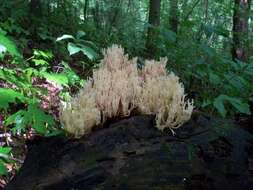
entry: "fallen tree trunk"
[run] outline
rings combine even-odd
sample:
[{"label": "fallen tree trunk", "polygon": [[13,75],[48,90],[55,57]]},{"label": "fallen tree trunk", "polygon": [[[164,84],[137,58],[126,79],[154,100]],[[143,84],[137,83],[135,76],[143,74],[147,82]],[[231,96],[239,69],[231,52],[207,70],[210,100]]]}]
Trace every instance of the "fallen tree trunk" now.
[{"label": "fallen tree trunk", "polygon": [[198,190],[240,189],[249,189],[253,186],[252,169],[253,158],[251,149],[253,140],[251,135],[245,131],[227,122],[223,125],[224,121],[220,122],[204,116],[199,116],[195,117],[189,122],[176,131],[176,135],[172,136],[170,131],[160,132],[154,126],[154,121],[152,117],[148,116],[136,116],[112,124],[105,128],[97,130],[89,135],[77,140],[71,140],[61,137],[56,137],[34,142],[29,146],[27,157],[24,164],[17,175],[6,188],[6,190],[75,190],[106,189],[111,190],[115,189],[152,190],[191,189]]}]

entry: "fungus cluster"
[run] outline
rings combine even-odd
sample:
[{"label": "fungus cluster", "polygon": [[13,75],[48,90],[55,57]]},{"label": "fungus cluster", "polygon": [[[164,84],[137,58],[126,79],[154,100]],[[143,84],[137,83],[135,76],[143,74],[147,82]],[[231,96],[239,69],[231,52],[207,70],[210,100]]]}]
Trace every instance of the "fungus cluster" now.
[{"label": "fungus cluster", "polygon": [[168,74],[165,67],[166,63],[166,58],[159,61],[146,61],[144,67],[140,70],[137,69],[137,59],[135,58],[130,60],[121,47],[114,45],[104,51],[104,57],[98,69],[93,71],[93,78],[89,79],[83,89],[74,97],[68,102],[63,103],[60,108],[60,120],[66,130],[76,137],[80,137],[91,132],[92,128],[98,125],[102,124],[110,118],[120,117],[124,117],[129,115],[133,109],[137,110],[142,114],[154,114],[156,117],[156,126],[160,131],[168,127],[172,131],[177,128],[190,119],[193,108],[193,102],[185,99],[184,88],[178,77],[172,72]]}]

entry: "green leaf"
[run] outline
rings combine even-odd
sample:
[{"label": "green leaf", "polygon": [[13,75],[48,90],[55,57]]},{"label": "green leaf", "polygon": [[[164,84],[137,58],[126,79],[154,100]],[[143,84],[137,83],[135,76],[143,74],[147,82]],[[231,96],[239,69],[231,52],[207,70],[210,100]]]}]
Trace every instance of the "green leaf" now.
[{"label": "green leaf", "polygon": [[13,56],[22,57],[20,53],[19,53],[15,44],[15,43],[6,36],[4,34],[0,33],[0,44],[2,48],[2,50],[4,46],[8,52]]},{"label": "green leaf", "polygon": [[213,49],[206,44],[202,44],[201,47],[204,52],[210,57],[213,57],[215,53]]},{"label": "green leaf", "polygon": [[216,109],[217,109],[218,113],[219,113],[223,116],[221,117],[225,117],[227,112],[224,106],[224,100],[223,96],[225,95],[221,95],[216,98],[214,100],[213,104]]},{"label": "green leaf", "polygon": [[56,42],[68,39],[76,39],[71,35],[66,34],[62,35],[62,36],[57,38],[56,41]]},{"label": "green leaf", "polygon": [[4,124],[7,126],[14,124],[16,125],[10,130],[15,134],[23,132],[25,132],[26,127],[26,123],[24,121],[24,116],[26,112],[25,110],[19,110],[19,111],[11,115],[6,119]]},{"label": "green leaf", "polygon": [[46,79],[59,85],[68,86],[68,84],[69,80],[67,75],[63,73],[58,73],[60,74],[54,73],[41,72],[42,76],[46,78]]},{"label": "green leaf", "polygon": [[24,117],[25,117],[26,122],[28,122],[38,133],[45,134],[47,133],[50,126],[54,125],[54,120],[52,116],[48,115],[38,107],[39,106],[35,103],[36,104],[30,104],[28,107],[28,109]]},{"label": "green leaf", "polygon": [[12,148],[8,147],[0,147],[0,175],[5,175],[7,174],[7,170],[4,164],[5,164],[5,160],[9,161],[8,160],[8,156]]},{"label": "green leaf", "polygon": [[83,31],[78,31],[76,36],[77,38],[78,39],[79,39],[85,36],[87,34]]},{"label": "green leaf", "polygon": [[0,26],[0,34],[5,35],[7,34],[6,30],[5,32]]},{"label": "green leaf", "polygon": [[24,97],[24,95],[12,89],[7,89],[3,88],[1,89],[0,90],[0,108],[2,108],[7,109],[9,105],[9,103],[15,103],[16,101],[16,99],[18,99],[22,102],[25,102],[26,101],[26,97]]},{"label": "green leaf", "polygon": [[9,116],[5,121],[5,125],[7,126],[15,123],[19,123],[23,121],[20,119],[24,116],[25,112],[25,110],[19,110],[19,111]]},{"label": "green leaf", "polygon": [[70,44],[69,42],[67,48],[68,50],[70,55],[76,54],[77,53],[81,51],[81,48],[74,44],[70,42]]},{"label": "green leaf", "polygon": [[240,99],[236,98],[229,97],[227,100],[231,103],[234,108],[241,113],[244,113],[250,115],[251,113],[249,106],[247,103],[243,103]]},{"label": "green leaf", "polygon": [[10,147],[0,147],[0,153],[2,154],[6,154],[7,156],[10,152],[12,148]]},{"label": "green leaf", "polygon": [[6,175],[7,174],[7,170],[2,159],[0,159],[0,175]]},{"label": "green leaf", "polygon": [[53,57],[53,56],[52,52],[48,51],[44,51],[35,49],[33,53],[36,57],[37,58],[42,58],[47,60],[51,60]]},{"label": "green leaf", "polygon": [[4,46],[0,44],[0,57],[1,57],[7,52],[7,48]]},{"label": "green leaf", "polygon": [[38,103],[34,102],[36,103],[30,103],[28,106],[27,110],[21,110],[10,116],[5,120],[5,125],[7,126],[13,124],[15,124],[15,127],[11,129],[15,133],[25,131],[26,127],[30,127],[29,126],[35,129],[36,131],[37,132],[46,135],[44,134],[48,134],[48,133],[51,128],[55,123],[53,117],[47,114],[42,110],[39,107]]},{"label": "green leaf", "polygon": [[209,99],[207,99],[203,101],[201,105],[202,108],[206,107],[212,104],[212,101]]},{"label": "green leaf", "polygon": [[251,114],[249,106],[247,103],[243,103],[239,98],[232,97],[225,95],[219,95],[216,99],[215,97],[213,104],[214,106],[223,117],[225,117],[227,112],[224,105],[226,101],[227,102],[230,103],[238,112],[248,114],[250,115]]},{"label": "green leaf", "polygon": [[249,63],[247,66],[247,67],[244,72],[249,75],[252,76],[253,76],[253,63]]},{"label": "green leaf", "polygon": [[212,72],[210,72],[209,75],[209,79],[212,84],[217,85],[221,83],[221,81],[220,77]]},{"label": "green leaf", "polygon": [[45,66],[50,64],[46,61],[42,59],[33,59],[32,61],[36,66],[40,66],[39,65],[41,66]]},{"label": "green leaf", "polygon": [[97,53],[91,48],[87,46],[80,44],[77,45],[70,42],[69,44],[68,42],[68,48],[67,46],[70,55],[72,55],[80,52],[80,51],[91,60],[93,60],[97,57]]},{"label": "green leaf", "polygon": [[167,38],[165,39],[169,41],[167,42],[175,43],[176,42],[177,36],[175,32],[171,30],[165,29],[164,28],[163,35]]},{"label": "green leaf", "polygon": [[84,45],[80,45],[81,47],[81,49],[80,49],[84,55],[86,55],[90,60],[94,60],[98,55],[97,54],[93,49],[89,47]]}]

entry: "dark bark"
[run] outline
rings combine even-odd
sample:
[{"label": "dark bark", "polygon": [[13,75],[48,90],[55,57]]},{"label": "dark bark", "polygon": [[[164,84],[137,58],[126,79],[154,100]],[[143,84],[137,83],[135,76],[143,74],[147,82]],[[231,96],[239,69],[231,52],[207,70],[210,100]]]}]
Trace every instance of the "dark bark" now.
[{"label": "dark bark", "polygon": [[95,5],[96,6],[92,9],[94,22],[97,29],[99,29],[102,24],[103,21],[102,20],[100,17],[100,10],[99,1],[96,0]]},{"label": "dark bark", "polygon": [[87,14],[89,6],[89,0],[85,0],[83,11],[84,17],[84,22],[87,18]]},{"label": "dark bark", "polygon": [[160,24],[160,14],[161,0],[150,0],[149,9],[149,16],[148,23],[149,23],[147,35],[146,48],[147,58],[155,58],[157,53],[158,53],[158,49],[157,49],[155,41],[156,41],[158,36],[158,32],[157,28]]},{"label": "dark bark", "polygon": [[178,13],[178,0],[170,0],[170,13],[169,20],[170,30],[171,30],[176,33],[177,33],[178,29],[179,22]]},{"label": "dark bark", "polygon": [[30,5],[30,13],[35,16],[40,17],[38,16],[42,16],[42,5],[40,0],[31,0]]},{"label": "dark bark", "polygon": [[218,121],[202,115],[194,115],[191,121],[176,131],[176,136],[172,136],[170,130],[162,132],[154,128],[154,121],[152,117],[148,116],[137,116],[114,123],[105,128],[99,129],[80,139],[76,140],[70,140],[59,137],[50,138],[34,141],[28,145],[28,153],[24,164],[17,175],[6,188],[6,190],[67,190],[76,189],[93,190],[97,189],[110,190],[158,190],[163,189],[192,190],[225,190],[252,189],[253,183],[253,178],[250,172],[253,168],[247,165],[247,161],[252,162],[253,156],[252,145],[253,137],[245,131],[237,127],[230,126],[228,133],[223,127],[229,124],[226,120],[219,122]]},{"label": "dark bark", "polygon": [[117,28],[118,23],[120,15],[121,10],[122,12],[121,7],[122,5],[121,0],[117,0],[116,2],[113,2],[113,6],[110,11],[108,21],[109,21],[108,26],[109,26],[108,33],[108,34],[112,34],[111,33],[113,29],[113,28]]},{"label": "dark bark", "polygon": [[245,62],[249,62],[249,20],[250,10],[251,0],[235,0],[234,3],[233,25],[233,37],[232,52],[233,60],[239,60]]},{"label": "dark bark", "polygon": [[204,1],[205,11],[205,21],[207,24],[208,19],[208,15],[209,1],[207,0]]},{"label": "dark bark", "polygon": [[31,0],[29,5],[30,13],[30,18],[29,20],[30,24],[29,29],[34,40],[35,39],[39,39],[37,30],[38,30],[37,24],[38,24],[40,17],[41,19],[43,15],[42,6],[42,2],[39,0]]}]

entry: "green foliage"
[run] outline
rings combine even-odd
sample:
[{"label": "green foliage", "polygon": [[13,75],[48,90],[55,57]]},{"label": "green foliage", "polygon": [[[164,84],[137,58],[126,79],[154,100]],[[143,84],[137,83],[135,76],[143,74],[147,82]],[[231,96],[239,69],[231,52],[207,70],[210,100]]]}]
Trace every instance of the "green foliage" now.
[{"label": "green foliage", "polygon": [[249,105],[247,103],[243,103],[239,98],[232,97],[225,95],[221,94],[223,95],[220,95],[216,98],[214,99],[213,104],[213,105],[222,116],[225,117],[227,113],[227,109],[226,111],[224,104],[227,102],[233,106],[235,110],[239,112],[240,113],[251,114],[250,112]]},{"label": "green foliage", "polygon": [[6,168],[5,163],[11,161],[8,159],[11,151],[11,148],[9,147],[0,147],[0,175],[6,175],[8,173]]},{"label": "green foliage", "polygon": [[[67,99],[85,82],[80,78],[87,78],[91,76],[92,70],[98,65],[101,49],[114,44],[121,44],[131,57],[136,56],[140,57],[139,65],[144,64],[140,61],[145,57],[147,33],[148,27],[152,27],[148,22],[149,1],[121,0],[111,1],[103,0],[99,1],[95,0],[43,1],[16,1],[2,0],[0,7],[1,16],[0,21],[0,86],[3,82],[7,86],[0,89],[0,112],[4,117],[6,130],[16,134],[22,134],[31,128],[45,136],[56,135],[60,133],[57,127],[57,123],[47,111],[40,108],[41,96],[46,96],[49,92],[44,88],[34,85],[34,80],[44,80],[60,88],[60,99]],[[200,109],[213,114],[218,114],[222,117],[230,117],[237,113],[250,114],[248,102],[253,100],[253,87],[252,83],[253,73],[253,31],[253,22],[249,23],[249,51],[251,55],[249,63],[242,62],[238,60],[232,61],[231,51],[233,44],[233,2],[226,0],[215,0],[206,2],[195,0],[178,0],[177,14],[178,18],[178,26],[177,30],[170,25],[171,1],[161,1],[160,26],[153,29],[159,34],[153,41],[158,50],[155,58],[168,57],[167,69],[177,74],[185,85],[189,98],[194,98],[196,109]],[[5,164],[8,153],[3,157],[0,156],[0,174],[6,174]],[[37,6],[30,6],[35,2]]]},{"label": "green foliage", "polygon": [[39,133],[45,135],[49,133],[53,130],[52,125],[53,127],[55,123],[53,117],[47,114],[45,114],[45,112],[40,109],[38,103],[30,103],[27,108],[26,110],[20,110],[7,118],[4,125],[8,126],[14,123],[15,127],[11,129],[14,133],[18,133],[25,132],[27,126],[28,127],[29,126],[36,130]]},{"label": "green foliage", "polygon": [[19,100],[22,102],[24,102],[26,99],[26,97],[22,94],[21,93],[16,91],[12,89],[6,89],[2,88],[1,90],[0,88],[0,109],[3,108],[3,109],[7,109],[9,107],[9,103],[16,103],[18,99]]},{"label": "green foliage", "polygon": [[73,44],[72,42],[68,42],[67,47],[69,54],[69,55],[73,55],[78,53],[80,52],[84,55],[90,60],[94,60],[98,57],[98,53],[93,49],[97,49],[94,43],[91,42],[83,39],[82,38],[86,35],[85,32],[81,31],[78,31],[76,35],[76,37],[74,37],[71,35],[65,34],[60,37],[57,38],[56,41],[57,42],[65,40],[73,40]]},{"label": "green foliage", "polygon": [[[12,45],[8,45],[8,51],[13,58],[11,62],[5,62],[5,67],[0,70],[0,82],[8,86],[4,88],[0,88],[0,110],[1,116],[4,115],[4,120],[3,124],[5,129],[15,135],[21,135],[28,132],[31,128],[35,130],[35,132],[44,136],[51,136],[58,135],[63,133],[59,127],[56,126],[57,122],[54,117],[41,108],[41,96],[48,94],[47,89],[39,87],[33,84],[34,79],[41,80],[46,80],[68,89],[62,90],[62,94],[66,93],[72,85],[79,86],[83,82],[69,66],[67,63],[63,62],[59,65],[61,68],[61,72],[53,72],[51,62],[55,56],[49,51],[43,51],[38,49],[34,49],[32,57],[24,60],[12,51],[14,46],[17,51],[16,45],[6,37],[5,42],[8,42]],[[5,164],[10,161],[8,160],[11,149],[4,147],[0,147],[0,175],[7,175]]]},{"label": "green foliage", "polygon": [[[11,39],[7,37],[6,34],[0,32],[0,56],[8,52],[9,53],[14,56],[21,57],[20,53],[19,53],[15,44],[12,40],[9,40]],[[1,31],[3,31],[2,29]]]}]

